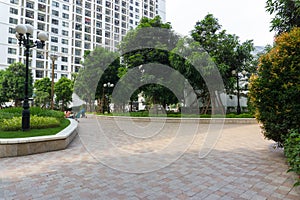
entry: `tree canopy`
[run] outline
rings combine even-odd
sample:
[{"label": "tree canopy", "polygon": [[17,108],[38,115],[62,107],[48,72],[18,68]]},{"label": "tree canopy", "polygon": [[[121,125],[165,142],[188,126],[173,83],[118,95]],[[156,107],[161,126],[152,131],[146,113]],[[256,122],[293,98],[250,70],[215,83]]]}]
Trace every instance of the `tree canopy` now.
[{"label": "tree canopy", "polygon": [[271,30],[274,30],[277,34],[278,35],[284,32],[288,32],[294,27],[300,27],[300,1],[298,0],[267,0],[266,5],[266,10],[272,15],[274,15],[274,17],[271,21]]},{"label": "tree canopy", "polygon": [[274,47],[268,52],[265,55],[261,56],[258,70],[258,74],[251,77],[250,88],[250,97],[251,103],[255,108],[255,116],[263,125],[263,132],[266,137],[280,143],[284,141],[288,135],[290,130],[293,129],[300,131],[300,104],[299,100],[300,86],[300,28],[295,28],[290,32],[284,33],[276,38]]}]

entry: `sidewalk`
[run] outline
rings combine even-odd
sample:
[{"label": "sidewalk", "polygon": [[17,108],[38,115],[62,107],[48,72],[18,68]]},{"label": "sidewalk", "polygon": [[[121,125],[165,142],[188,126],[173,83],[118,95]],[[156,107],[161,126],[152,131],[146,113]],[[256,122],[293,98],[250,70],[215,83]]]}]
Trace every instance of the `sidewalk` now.
[{"label": "sidewalk", "polygon": [[[126,128],[119,129],[114,126],[113,120],[101,119],[98,124],[108,137],[117,141],[116,146],[125,150],[122,158],[109,148],[103,150],[103,137],[98,139],[96,132],[99,128],[96,120],[91,117],[80,119],[79,134],[66,150],[26,156],[0,159],[0,199],[165,199],[251,199],[255,200],[268,199],[300,200],[299,188],[291,188],[294,182],[292,173],[286,173],[288,167],[282,152],[270,148],[272,142],[264,139],[257,124],[230,124],[224,125],[223,132],[216,145],[209,155],[204,158],[199,159],[199,147],[203,141],[203,134],[207,129],[208,125],[201,125],[195,141],[181,157],[171,164],[148,173],[128,173],[113,169],[108,161],[120,160],[117,167],[128,167],[126,159],[131,159],[130,155],[134,156],[143,153],[150,153],[163,148],[166,143],[170,142],[173,132],[178,126],[174,124],[166,124],[160,128],[165,133],[161,136],[152,136],[159,138],[144,142],[129,140],[123,137]],[[158,156],[153,162],[165,162],[169,154]],[[85,142],[91,135],[98,143],[91,141],[91,145]],[[137,163],[134,167],[141,169],[143,163]],[[100,153],[100,147],[94,144],[102,145]],[[130,156],[124,159],[126,153]],[[147,126],[147,122],[142,125]]]}]

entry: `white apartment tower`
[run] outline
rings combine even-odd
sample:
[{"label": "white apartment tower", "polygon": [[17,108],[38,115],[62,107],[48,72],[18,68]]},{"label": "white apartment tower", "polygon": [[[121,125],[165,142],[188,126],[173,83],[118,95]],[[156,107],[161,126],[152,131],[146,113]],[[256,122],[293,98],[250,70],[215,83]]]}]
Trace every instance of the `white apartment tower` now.
[{"label": "white apartment tower", "polygon": [[51,77],[51,73],[52,63],[49,54],[53,53],[59,56],[55,63],[54,69],[55,69],[54,77],[56,81],[64,76],[70,78],[72,72],[77,72],[81,66],[81,61],[85,50],[92,50],[97,46],[101,46],[114,51],[119,43],[129,30],[136,27],[143,16],[151,18],[160,15],[165,23],[165,0],[0,0],[0,29],[1,33],[0,42],[0,70],[5,68],[12,63],[20,61],[24,63],[25,59],[23,49],[18,46],[18,42],[15,36],[15,28],[17,24],[31,24],[35,29],[33,37],[35,39],[39,31],[44,31],[48,33],[49,38],[44,49],[31,48],[30,63],[34,80],[46,77]]}]

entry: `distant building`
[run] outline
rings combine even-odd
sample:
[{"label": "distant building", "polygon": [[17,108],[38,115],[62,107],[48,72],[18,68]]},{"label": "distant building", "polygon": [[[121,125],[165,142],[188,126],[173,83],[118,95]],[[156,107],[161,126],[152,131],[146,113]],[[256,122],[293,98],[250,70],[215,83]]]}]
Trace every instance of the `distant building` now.
[{"label": "distant building", "polygon": [[0,3],[0,25],[1,29],[0,46],[0,70],[4,69],[12,63],[20,61],[24,63],[25,59],[23,49],[18,47],[18,42],[15,36],[15,28],[17,24],[32,24],[36,30],[32,38],[36,38],[38,31],[43,31],[48,32],[50,38],[43,50],[35,49],[31,51],[30,62],[34,80],[46,77],[51,78],[51,74],[52,62],[48,55],[53,52],[59,55],[54,67],[55,71],[54,75],[55,81],[63,77],[71,78],[71,73],[78,72],[81,66],[81,61],[85,50],[93,50],[97,45],[115,51],[119,43],[126,34],[128,30],[135,28],[143,16],[151,18],[160,15],[163,21],[166,19],[165,4],[165,0],[2,0]]}]

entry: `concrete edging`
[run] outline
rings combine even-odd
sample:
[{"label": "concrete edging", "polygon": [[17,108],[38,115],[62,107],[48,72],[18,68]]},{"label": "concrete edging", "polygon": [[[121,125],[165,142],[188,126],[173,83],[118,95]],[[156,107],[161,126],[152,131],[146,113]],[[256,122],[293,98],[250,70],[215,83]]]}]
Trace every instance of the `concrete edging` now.
[{"label": "concrete edging", "polygon": [[216,123],[216,124],[220,123],[229,124],[258,124],[257,120],[254,118],[172,118],[152,117],[137,117],[117,116],[104,116],[98,115],[97,118],[110,119],[117,118],[118,120],[122,120],[126,121],[130,120],[135,121],[148,122],[152,121],[152,122],[165,120],[168,123],[182,123],[180,122],[187,123],[197,123],[208,124],[212,123],[212,124]]},{"label": "concrete edging", "polygon": [[77,134],[77,129],[78,123],[75,119],[70,119],[70,125],[55,135],[43,136],[32,137],[22,138],[4,139],[0,139],[0,158],[17,156],[21,156],[33,154],[46,152],[65,149],[73,140]]}]

